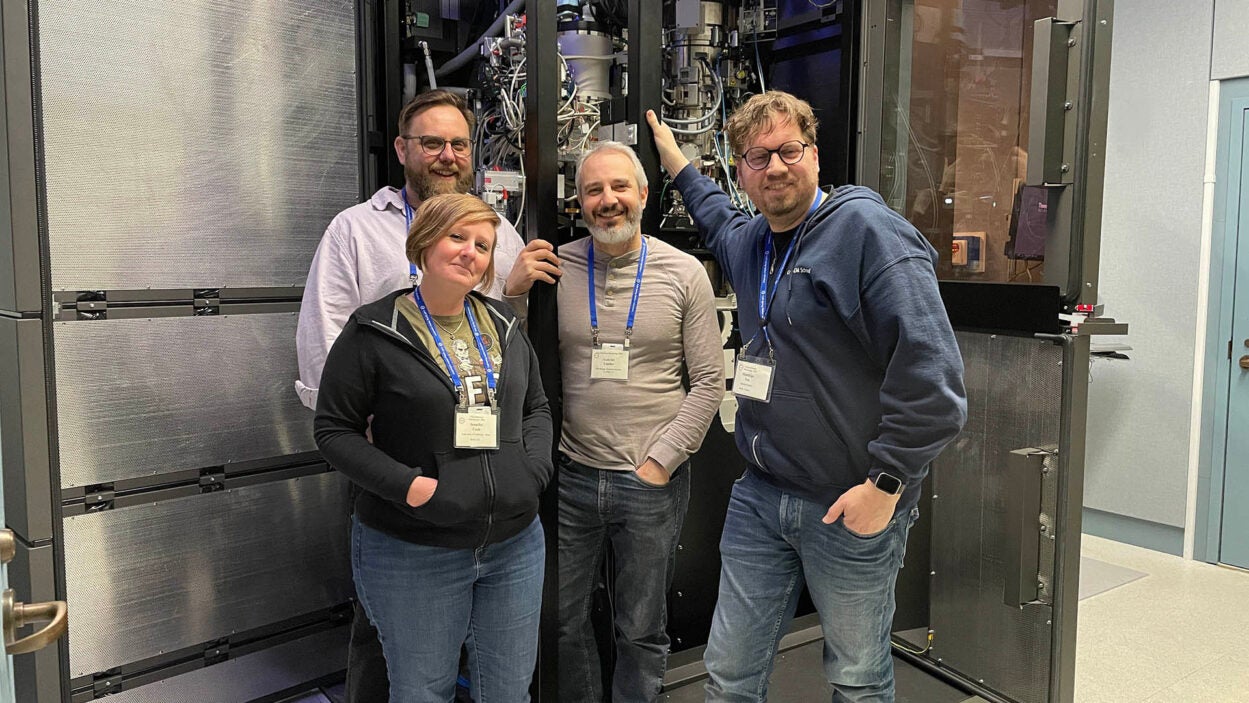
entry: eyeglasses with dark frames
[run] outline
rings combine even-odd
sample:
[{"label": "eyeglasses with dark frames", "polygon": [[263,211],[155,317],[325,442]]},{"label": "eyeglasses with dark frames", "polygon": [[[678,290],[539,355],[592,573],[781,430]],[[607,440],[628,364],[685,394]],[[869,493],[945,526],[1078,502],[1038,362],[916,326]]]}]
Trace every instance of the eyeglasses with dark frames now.
[{"label": "eyeglasses with dark frames", "polygon": [[449,143],[454,154],[458,156],[468,156],[472,150],[472,143],[469,139],[463,138],[446,139],[442,137],[431,135],[400,135],[404,140],[417,140],[425,154],[432,156],[440,155],[445,147]]},{"label": "eyeglasses with dark frames", "polygon": [[803,159],[806,150],[810,144],[797,140],[792,140],[782,144],[774,149],[766,149],[762,147],[753,147],[738,156],[753,170],[761,170],[767,167],[771,161],[772,154],[777,154],[784,164],[791,165],[798,163]]}]

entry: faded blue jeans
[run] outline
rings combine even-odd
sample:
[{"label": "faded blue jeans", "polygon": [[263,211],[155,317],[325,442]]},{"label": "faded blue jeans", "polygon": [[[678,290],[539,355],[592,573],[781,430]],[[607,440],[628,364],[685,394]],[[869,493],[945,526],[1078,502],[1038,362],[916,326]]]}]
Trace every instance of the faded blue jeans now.
[{"label": "faded blue jeans", "polygon": [[832,703],[894,703],[895,697],[889,634],[895,608],[894,587],[904,556],[907,533],[919,510],[896,516],[881,533],[864,537],[848,531],[841,519],[831,525],[820,522],[829,507],[786,492],[764,481],[751,468],[733,487],[720,546],[722,563],[718,598],[704,660],[709,674],[706,701],[740,703],[765,701],[770,674],[779,643],[793,617],[804,581],[819,613],[824,637],[823,662],[826,678],[834,689]]},{"label": "faded blue jeans", "polygon": [[387,663],[391,703],[448,703],[454,699],[461,644],[466,646],[474,700],[478,703],[520,703],[529,701],[529,686],[536,664],[545,549],[542,525],[538,520],[510,539],[475,549],[457,549],[414,544],[362,525],[353,515],[352,536],[353,574],[361,603],[377,629]]},{"label": "faded blue jeans", "polygon": [[668,485],[657,487],[644,483],[633,471],[595,470],[561,455],[558,501],[559,509],[558,555],[559,559],[559,701],[566,703],[597,703],[603,700],[602,671],[590,618],[592,595],[608,541],[615,555],[611,578],[616,656],[612,687],[613,703],[644,703],[658,700],[669,652],[666,599],[672,578],[676,547],[689,500],[690,476],[688,462],[676,468]]}]

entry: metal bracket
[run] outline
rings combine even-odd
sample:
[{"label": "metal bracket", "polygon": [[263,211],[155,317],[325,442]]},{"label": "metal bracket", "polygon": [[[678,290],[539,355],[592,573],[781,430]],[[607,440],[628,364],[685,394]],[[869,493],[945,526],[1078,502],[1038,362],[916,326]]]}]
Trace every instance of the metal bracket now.
[{"label": "metal bracket", "polygon": [[100,698],[106,695],[121,692],[123,689],[123,679],[119,669],[111,669],[107,671],[93,674],[92,694],[94,698]]},{"label": "metal bracket", "polygon": [[113,509],[115,504],[115,494],[114,485],[110,483],[87,487],[83,502],[85,512],[98,512]]},{"label": "metal bracket", "polygon": [[1127,335],[1129,330],[1129,323],[1122,322],[1118,322],[1113,318],[1090,318],[1079,324],[1077,329],[1073,331],[1073,336],[1112,335]]},{"label": "metal bracket", "polygon": [[1046,589],[1039,573],[1042,534],[1054,532],[1042,510],[1042,484],[1046,474],[1045,459],[1055,453],[1052,449],[1028,447],[1012,451],[1008,457],[1006,474],[1009,486],[1007,490],[1006,521],[1007,544],[1017,546],[1006,550],[1003,601],[1006,606],[1018,607],[1038,601]]},{"label": "metal bracket", "polygon": [[617,123],[600,126],[598,132],[598,136],[600,140],[605,140],[616,141],[628,145],[637,145],[637,125],[634,123]]},{"label": "metal bracket", "polygon": [[224,467],[212,467],[201,471],[198,482],[202,492],[207,493],[219,491],[225,489],[225,471]]},{"label": "metal bracket", "polygon": [[204,662],[205,666],[221,663],[229,659],[229,643],[227,639],[219,639],[205,646],[204,653]]},{"label": "metal bracket", "polygon": [[[1073,169],[1074,145],[1067,144],[1067,136],[1075,133],[1075,96],[1069,93],[1076,85],[1069,80],[1072,65],[1071,54],[1079,39],[1079,21],[1066,21],[1051,17],[1035,20],[1034,28],[1029,147],[1026,183],[1030,185],[1067,185],[1073,182]],[[1078,54],[1073,68],[1079,68]]]},{"label": "metal bracket", "polygon": [[193,291],[193,315],[197,316],[214,315],[220,314],[221,301],[219,289],[201,289]]}]

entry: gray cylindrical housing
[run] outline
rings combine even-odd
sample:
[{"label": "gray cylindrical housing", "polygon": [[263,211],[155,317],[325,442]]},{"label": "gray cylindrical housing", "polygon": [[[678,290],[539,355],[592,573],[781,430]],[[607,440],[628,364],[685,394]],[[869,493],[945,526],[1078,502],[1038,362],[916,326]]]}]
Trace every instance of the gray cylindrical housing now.
[{"label": "gray cylindrical housing", "polygon": [[560,53],[566,57],[585,57],[585,58],[567,58],[569,70],[577,86],[578,94],[586,98],[607,99],[611,98],[610,87],[610,74],[614,49],[614,40],[610,35],[600,32],[588,30],[570,30],[557,33]]}]

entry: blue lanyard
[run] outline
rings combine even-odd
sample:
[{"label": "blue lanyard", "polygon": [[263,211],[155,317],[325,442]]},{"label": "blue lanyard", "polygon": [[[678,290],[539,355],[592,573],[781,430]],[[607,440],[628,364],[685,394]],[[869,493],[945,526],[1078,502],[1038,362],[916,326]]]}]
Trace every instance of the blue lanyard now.
[{"label": "blue lanyard", "polygon": [[[418,285],[413,290],[413,296],[446,367],[461,404],[468,404],[462,381],[442,341],[421,294]],[[474,337],[477,349],[481,357],[488,387],[488,400],[491,406],[495,406],[496,376],[469,300],[464,300],[464,311]]]},{"label": "blue lanyard", "polygon": [[[405,250],[407,237],[410,233],[414,212],[408,200],[406,193],[406,185],[400,189],[403,201],[406,225],[405,234]],[[418,283],[418,272],[415,262],[409,262],[410,285],[415,287]]]},{"label": "blue lanyard", "polygon": [[[624,348],[629,348],[640,296],[643,274],[648,251],[647,237],[643,237],[640,252],[630,308],[628,315],[624,341]],[[591,237],[588,249],[588,288],[589,310],[593,344],[598,347],[599,339],[595,290],[595,259],[593,239]]]},{"label": "blue lanyard", "polygon": [[[770,230],[764,242],[764,248],[760,278],[759,309],[760,327],[771,354],[772,344],[767,327],[770,310],[781,281],[785,274],[788,262],[797,242],[799,232],[796,232],[779,264],[775,282],[771,281],[769,273],[771,261],[773,244],[773,235]],[[804,223],[823,201],[824,195],[822,191],[817,190],[817,196],[804,219]]]}]

